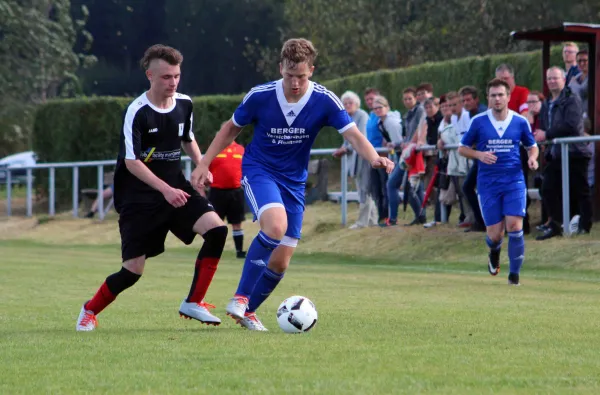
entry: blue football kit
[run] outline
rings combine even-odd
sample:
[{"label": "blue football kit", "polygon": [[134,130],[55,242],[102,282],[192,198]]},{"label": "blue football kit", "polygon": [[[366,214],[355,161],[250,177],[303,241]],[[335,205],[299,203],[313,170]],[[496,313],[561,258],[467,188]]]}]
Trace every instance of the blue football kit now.
[{"label": "blue football kit", "polygon": [[246,148],[242,163],[243,185],[248,203],[254,213],[256,220],[268,208],[278,206],[285,208],[288,218],[288,228],[285,236],[299,239],[301,230],[305,201],[304,197],[310,151],[318,132],[325,126],[335,127],[341,134],[355,124],[344,108],[342,103],[336,95],[317,83],[310,81],[307,91],[297,103],[288,103],[284,95],[282,79],[253,88],[245,97],[233,115],[232,121],[238,128],[251,124],[255,125],[253,139]]},{"label": "blue football kit", "polygon": [[487,152],[493,152],[497,158],[496,163],[492,164],[478,163],[477,185],[478,197],[485,225],[489,226],[501,222],[505,216],[525,216],[526,208],[526,189],[519,150],[521,142],[527,149],[536,145],[528,120],[522,116],[510,110],[507,117],[504,121],[497,121],[494,117],[491,109],[474,117],[467,132],[461,140],[461,145],[471,147],[476,144],[476,151]]}]

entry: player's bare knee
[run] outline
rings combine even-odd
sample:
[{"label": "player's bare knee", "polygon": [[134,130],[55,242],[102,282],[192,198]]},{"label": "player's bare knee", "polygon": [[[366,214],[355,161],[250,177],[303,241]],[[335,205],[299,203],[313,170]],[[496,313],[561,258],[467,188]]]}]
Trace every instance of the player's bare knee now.
[{"label": "player's bare knee", "polygon": [[201,216],[196,222],[193,227],[193,231],[197,234],[203,235],[211,229],[223,226],[225,226],[223,220],[219,217],[217,213],[213,211],[209,211]]},{"label": "player's bare knee", "polygon": [[122,266],[131,272],[141,276],[143,273],[145,265],[145,256],[140,256],[123,262]]},{"label": "player's bare knee", "polygon": [[281,240],[284,236],[287,229],[287,221],[279,222],[274,221],[266,222],[262,228],[263,233],[264,233],[271,238],[277,240]]}]

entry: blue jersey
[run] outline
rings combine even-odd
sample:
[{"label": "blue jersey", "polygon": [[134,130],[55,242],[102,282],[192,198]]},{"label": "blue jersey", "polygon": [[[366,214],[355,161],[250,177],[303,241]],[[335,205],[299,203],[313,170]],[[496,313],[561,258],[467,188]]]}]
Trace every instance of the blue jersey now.
[{"label": "blue jersey", "polygon": [[468,131],[461,140],[461,145],[471,147],[476,144],[476,151],[489,152],[494,152],[497,157],[496,163],[490,165],[482,162],[478,163],[478,174],[477,183],[478,191],[483,192],[498,190],[525,189],[520,152],[520,142],[528,149],[536,145],[528,120],[515,112],[509,110],[507,118],[503,121],[497,121],[494,117],[491,109],[472,118]]},{"label": "blue jersey", "polygon": [[243,169],[258,169],[265,171],[284,183],[301,184],[306,181],[311,147],[319,131],[326,126],[333,127],[342,133],[352,127],[354,123],[337,96],[319,84],[310,81],[307,91],[297,103],[288,103],[284,95],[282,79],[253,88],[246,96],[233,114],[232,121],[238,127],[254,124],[254,134],[252,140],[246,149],[242,164]]}]

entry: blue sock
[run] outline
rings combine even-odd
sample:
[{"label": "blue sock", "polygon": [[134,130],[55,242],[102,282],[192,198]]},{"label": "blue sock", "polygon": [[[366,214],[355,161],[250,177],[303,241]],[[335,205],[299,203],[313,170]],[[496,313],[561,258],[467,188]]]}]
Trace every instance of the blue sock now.
[{"label": "blue sock", "polygon": [[494,242],[488,237],[490,236],[486,236],[486,242],[491,251],[496,252],[496,251],[500,251],[503,241],[501,238],[500,241],[496,242]]},{"label": "blue sock", "polygon": [[261,231],[258,234],[254,239],[249,248],[246,256],[242,273],[236,294],[241,296],[250,297],[253,289],[265,268],[270,258],[272,251],[279,245],[280,241],[271,238]]},{"label": "blue sock", "polygon": [[250,297],[249,304],[247,310],[249,312],[255,312],[258,307],[264,302],[276,287],[284,276],[284,273],[277,273],[273,271],[267,267],[263,272],[261,276],[258,280]]},{"label": "blue sock", "polygon": [[523,232],[521,229],[520,231],[510,232],[508,233],[509,239],[508,251],[509,261],[509,265],[510,273],[519,274],[522,265],[524,260],[525,246],[525,242]]}]

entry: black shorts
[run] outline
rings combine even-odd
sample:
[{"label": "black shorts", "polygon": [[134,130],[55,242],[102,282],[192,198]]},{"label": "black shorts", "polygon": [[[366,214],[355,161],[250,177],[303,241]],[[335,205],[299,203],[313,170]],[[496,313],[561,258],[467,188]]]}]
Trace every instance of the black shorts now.
[{"label": "black shorts", "polygon": [[165,251],[164,243],[169,230],[184,243],[188,245],[192,243],[196,235],[193,229],[194,224],[203,215],[214,210],[212,206],[207,199],[201,196],[187,183],[179,188],[188,193],[190,197],[184,206],[176,208],[163,199],[152,203],[135,203],[125,204],[120,207],[119,227],[121,236],[122,260],[125,261],[142,256],[148,258],[156,256]]},{"label": "black shorts", "polygon": [[213,205],[215,210],[222,220],[226,217],[229,224],[238,224],[245,220],[245,198],[243,188],[231,189],[227,189],[211,188],[209,192],[208,198]]}]

